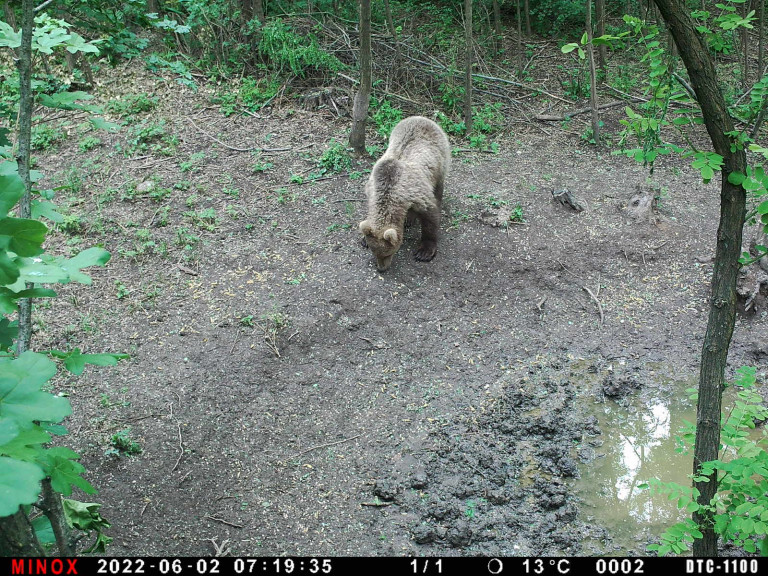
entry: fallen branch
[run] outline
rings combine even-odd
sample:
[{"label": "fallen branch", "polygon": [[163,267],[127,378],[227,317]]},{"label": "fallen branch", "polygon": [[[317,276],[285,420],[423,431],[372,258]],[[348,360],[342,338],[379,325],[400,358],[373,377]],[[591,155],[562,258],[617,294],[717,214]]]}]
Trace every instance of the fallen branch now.
[{"label": "fallen branch", "polygon": [[[593,111],[591,106],[568,112],[558,116],[541,114],[534,117],[536,120],[545,121],[563,121],[575,116]],[[628,104],[624,101],[613,101],[615,102],[599,105],[597,110],[602,110]]]},{"label": "fallen branch", "polygon": [[305,454],[312,451],[319,449],[336,445],[350,441],[358,438],[364,434],[361,433],[354,436],[340,440],[328,443],[315,446],[307,449],[295,455],[293,458],[296,458]]},{"label": "fallen branch", "polygon": [[230,150],[240,152],[249,152],[257,150],[264,152],[279,152],[292,150],[292,147],[278,148],[263,148],[259,147],[241,148],[230,146],[218,139],[198,126],[190,117],[185,118],[200,132],[212,140],[224,147]]}]

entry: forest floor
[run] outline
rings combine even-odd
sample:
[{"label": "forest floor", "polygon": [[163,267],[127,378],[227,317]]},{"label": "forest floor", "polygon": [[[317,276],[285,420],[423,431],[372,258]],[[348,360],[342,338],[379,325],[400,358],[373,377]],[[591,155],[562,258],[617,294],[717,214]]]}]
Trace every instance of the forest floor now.
[{"label": "forest floor", "polygon": [[[110,555],[139,555],[588,555],[609,552],[644,556],[652,534],[638,534],[636,547],[618,550],[601,518],[583,516],[573,486],[580,469],[601,456],[606,433],[588,406],[656,394],[668,377],[695,379],[706,321],[719,205],[718,184],[704,185],[685,160],[661,158],[653,175],[662,200],[658,222],[637,222],[623,211],[635,191],[649,187],[647,170],[632,160],[591,146],[576,135],[562,126],[509,117],[497,154],[458,151],[447,179],[440,244],[432,263],[412,259],[419,229],[411,230],[387,273],[377,273],[371,253],[361,246],[356,224],[364,217],[363,184],[375,158],[313,180],[321,156],[348,136],[349,120],[327,109],[306,111],[287,100],[258,114],[225,116],[210,101],[211,89],[192,90],[129,65],[96,92],[102,102],[140,93],[159,97],[159,106],[130,119],[132,125],[84,145],[75,116],[67,122],[82,146],[64,145],[37,156],[47,186],[56,186],[69,220],[49,240],[49,253],[72,253],[98,243],[113,253],[106,268],[90,270],[93,286],[66,285],[38,316],[35,347],[129,353],[131,358],[112,368],[88,368],[82,377],[60,375],[55,386],[74,404],[66,441],[80,452],[104,515],[112,524]],[[730,370],[745,364],[766,367],[768,320],[763,300],[757,312],[738,319],[730,355]],[[553,200],[552,192],[567,187],[587,208],[578,213]],[[152,140],[141,140],[135,126],[160,126]],[[607,130],[616,129],[617,108],[605,115]],[[368,138],[382,150],[386,143],[371,130]],[[522,213],[523,223],[509,222],[508,212]]]}]

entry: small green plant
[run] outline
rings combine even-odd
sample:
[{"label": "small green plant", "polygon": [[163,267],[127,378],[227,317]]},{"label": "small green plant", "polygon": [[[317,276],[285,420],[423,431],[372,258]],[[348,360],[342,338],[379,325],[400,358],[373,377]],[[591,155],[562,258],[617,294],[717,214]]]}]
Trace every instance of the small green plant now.
[{"label": "small green plant", "polygon": [[31,146],[33,150],[37,150],[44,151],[49,150],[66,140],[67,135],[61,128],[49,126],[45,124],[34,126],[32,130],[32,137]]},{"label": "small green plant", "polygon": [[524,213],[522,206],[520,204],[516,204],[514,208],[510,211],[509,220],[512,222],[522,223],[525,222]]},{"label": "small green plant", "polygon": [[194,225],[206,231],[215,231],[220,222],[219,218],[217,217],[215,209],[210,208],[194,211],[187,211],[182,214],[187,219]]},{"label": "small green plant", "polygon": [[395,125],[403,119],[404,115],[401,109],[393,107],[388,99],[379,100],[375,97],[371,97],[371,117],[373,124],[380,135],[387,138],[390,134]]},{"label": "small green plant", "polygon": [[206,156],[204,152],[197,152],[191,154],[188,160],[180,163],[179,167],[180,167],[181,172],[192,172],[196,171],[201,167],[204,162]]},{"label": "small green plant", "polygon": [[351,168],[352,164],[352,159],[343,143],[333,140],[318,160],[318,165],[321,174],[332,173],[338,173]]},{"label": "small green plant", "polygon": [[84,137],[78,144],[78,149],[82,152],[86,152],[101,145],[102,143],[101,139],[94,137]]},{"label": "small green plant", "polygon": [[178,144],[178,139],[175,135],[169,134],[166,130],[166,122],[162,120],[156,123],[145,120],[142,123],[135,126],[129,131],[129,136],[127,154],[134,154],[146,152],[152,152],[166,156],[172,156]]},{"label": "small green plant", "polygon": [[131,430],[129,428],[120,431],[112,435],[110,439],[110,444],[113,448],[107,450],[107,454],[113,454],[117,455],[124,454],[131,456],[140,454],[142,451],[141,445],[132,439],[130,435]]},{"label": "small green plant", "polygon": [[123,299],[130,295],[130,291],[123,282],[119,280],[115,280],[114,284],[115,286],[117,299]]},{"label": "small green plant", "polygon": [[124,95],[107,103],[105,107],[107,111],[125,120],[125,122],[131,124],[136,122],[140,113],[152,111],[157,107],[159,101],[157,97],[151,97],[144,92],[139,94],[132,94]]},{"label": "small green plant", "polygon": [[274,167],[274,163],[258,160],[254,164],[252,169],[256,173],[262,173],[268,171]]},{"label": "small green plant", "polygon": [[[666,495],[671,499],[676,499],[678,508],[711,516],[716,534],[751,554],[757,551],[756,540],[764,550],[768,524],[768,457],[768,433],[762,428],[759,440],[751,436],[757,424],[768,419],[768,410],[759,394],[754,390],[756,382],[756,368],[742,367],[736,371],[737,379],[730,386],[738,388],[737,399],[730,413],[722,418],[720,459],[701,464],[697,481],[717,473],[718,491],[711,503],[703,507],[698,504],[699,491],[694,487],[654,479],[640,486]],[[690,517],[670,527],[661,536],[661,542],[647,547],[661,556],[670,553],[684,553],[692,542],[703,535]],[[688,423],[678,438],[681,452],[687,452],[696,436],[695,424]],[[689,389],[692,399],[696,400],[697,390]]]},{"label": "small green plant", "polygon": [[254,320],[254,316],[252,315],[248,315],[239,319],[239,322],[241,326],[249,327],[253,327],[255,323]]}]

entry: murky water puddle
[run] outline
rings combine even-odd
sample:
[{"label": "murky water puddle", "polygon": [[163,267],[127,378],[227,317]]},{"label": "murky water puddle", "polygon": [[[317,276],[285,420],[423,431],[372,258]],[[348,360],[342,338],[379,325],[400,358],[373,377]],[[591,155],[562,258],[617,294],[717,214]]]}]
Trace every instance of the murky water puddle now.
[{"label": "murky water puddle", "polygon": [[582,499],[581,510],[583,520],[605,526],[611,538],[610,542],[593,543],[605,554],[643,553],[650,536],[660,534],[669,526],[687,515],[678,510],[675,502],[662,495],[653,495],[637,486],[653,478],[689,485],[688,475],[692,472],[692,456],[676,452],[676,438],[685,421],[695,422],[695,405],[688,399],[685,389],[691,387],[691,382],[680,382],[676,389],[665,396],[651,399],[634,397],[622,406],[610,400],[592,406],[592,412],[598,419],[604,443],[595,449],[600,456],[580,467],[581,478],[576,483],[576,493]]}]

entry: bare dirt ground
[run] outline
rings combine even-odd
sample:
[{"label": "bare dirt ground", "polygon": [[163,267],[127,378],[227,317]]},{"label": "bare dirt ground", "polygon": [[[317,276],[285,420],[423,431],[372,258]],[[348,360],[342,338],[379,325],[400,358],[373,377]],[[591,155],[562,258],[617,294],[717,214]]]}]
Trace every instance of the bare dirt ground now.
[{"label": "bare dirt ground", "polygon": [[[572,486],[581,466],[600,456],[603,431],[584,405],[647,393],[659,385],[658,366],[685,379],[696,373],[705,323],[719,202],[717,184],[705,185],[682,161],[662,160],[653,177],[663,186],[660,224],[631,222],[622,209],[648,172],[627,158],[600,151],[555,124],[534,126],[511,117],[498,154],[458,152],[447,181],[439,253],[430,264],[413,261],[419,229],[410,231],[389,272],[379,274],[355,227],[363,215],[363,183],[373,158],[346,172],[306,182],[333,140],[345,142],[349,122],[326,111],[303,111],[288,103],[256,116],[222,116],[202,88],[197,94],[145,73],[126,70],[103,94],[145,93],[161,95],[161,105],[141,118],[159,121],[179,140],[170,157],[148,151],[125,154],[131,133],[99,134],[102,144],[85,152],[66,146],[39,157],[49,185],[67,185],[58,196],[80,223],[52,237],[50,253],[73,252],[98,242],[114,254],[106,269],[92,269],[93,287],[65,286],[37,322],[36,346],[130,353],[131,359],[113,368],[89,368],[82,378],[61,377],[56,385],[74,404],[67,441],[80,451],[111,527],[113,555],[455,555],[587,555],[599,552],[589,541],[610,542],[611,534],[599,523],[582,520]],[[730,365],[767,364],[765,307],[737,322]],[[579,214],[553,200],[551,191],[567,188],[587,205]],[[111,437],[123,430],[143,451],[136,455],[115,454]],[[497,212],[521,207],[525,223],[494,226]],[[597,373],[600,386],[580,387],[579,371]],[[645,555],[646,538],[621,553]],[[288,149],[255,155],[230,148]],[[385,144],[371,132],[371,143]]]}]

